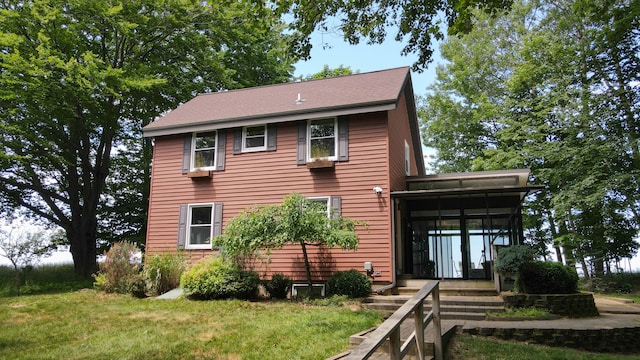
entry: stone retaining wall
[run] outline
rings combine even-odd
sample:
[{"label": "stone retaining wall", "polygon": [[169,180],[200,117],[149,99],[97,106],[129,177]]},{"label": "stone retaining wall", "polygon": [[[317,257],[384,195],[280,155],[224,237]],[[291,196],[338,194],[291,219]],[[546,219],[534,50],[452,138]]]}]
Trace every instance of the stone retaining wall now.
[{"label": "stone retaining wall", "polygon": [[544,294],[502,294],[506,308],[519,308],[534,307],[540,309],[545,309],[554,314],[571,317],[589,317],[599,315],[592,293],[578,293],[576,294],[556,294],[552,295]]},{"label": "stone retaining wall", "polygon": [[640,338],[640,327],[630,328],[602,329],[592,330],[560,329],[522,329],[488,328],[484,327],[482,328],[465,328],[463,332],[473,335],[493,337],[506,340],[512,340],[556,347],[566,347],[595,352],[606,353],[619,353],[636,354],[640,353],[640,342],[636,339]]}]

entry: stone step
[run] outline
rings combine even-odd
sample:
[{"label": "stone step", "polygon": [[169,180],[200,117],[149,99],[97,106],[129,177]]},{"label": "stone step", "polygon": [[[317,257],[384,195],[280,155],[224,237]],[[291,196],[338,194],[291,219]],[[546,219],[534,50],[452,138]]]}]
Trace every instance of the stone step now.
[{"label": "stone step", "polygon": [[[502,307],[504,303],[501,297],[497,296],[467,297],[469,296],[441,296],[440,299],[441,306],[450,305],[459,305],[482,306],[498,306]],[[362,303],[388,303],[403,304],[412,297],[411,296],[405,295],[391,295],[387,296],[381,295],[373,295],[364,299]],[[426,298],[425,304],[431,304],[431,298]]]},{"label": "stone step", "polygon": [[[440,296],[494,296],[499,295],[495,288],[456,288],[452,287],[450,288],[440,288]],[[406,287],[399,287],[394,291],[399,295],[412,295],[418,292],[422,288],[420,287],[404,286]]]},{"label": "stone step", "polygon": [[[504,306],[484,306],[462,305],[444,305],[440,307],[441,313],[451,313],[455,312],[466,313],[481,313],[483,314],[488,311],[495,312],[504,312]],[[363,307],[369,309],[387,311],[395,311],[402,305],[395,303],[367,303],[362,305]],[[432,307],[426,306],[424,311],[430,311]]]},{"label": "stone step", "polygon": [[[495,289],[496,286],[494,281],[486,280],[439,280],[439,287],[442,291],[443,289],[456,288],[489,289]],[[397,287],[407,287],[422,288],[429,280],[408,278],[400,277],[397,281]]]},{"label": "stone step", "polygon": [[[440,298],[441,319],[472,320],[484,320],[486,311],[496,312],[500,312],[504,311],[504,303],[501,297],[497,296],[445,296]],[[374,295],[363,300],[363,307],[381,312],[384,317],[388,317],[401,307],[412,296],[406,295]],[[425,312],[431,309],[432,300],[429,298],[425,300]]]}]

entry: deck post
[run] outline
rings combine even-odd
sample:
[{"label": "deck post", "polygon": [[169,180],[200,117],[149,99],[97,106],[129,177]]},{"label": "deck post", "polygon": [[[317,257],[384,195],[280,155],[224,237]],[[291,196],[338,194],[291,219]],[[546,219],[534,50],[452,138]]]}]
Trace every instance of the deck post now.
[{"label": "deck post", "polygon": [[401,346],[400,327],[397,327],[394,331],[390,333],[389,338],[389,354],[391,360],[401,360]]},{"label": "deck post", "polygon": [[434,356],[435,360],[443,360],[443,347],[441,329],[440,297],[439,294],[439,283],[433,289],[432,294],[432,302],[433,322],[435,334],[434,345]]},{"label": "deck post", "polygon": [[414,324],[415,330],[416,352],[416,358],[420,360],[425,360],[424,341],[424,300],[419,304],[414,311]]}]

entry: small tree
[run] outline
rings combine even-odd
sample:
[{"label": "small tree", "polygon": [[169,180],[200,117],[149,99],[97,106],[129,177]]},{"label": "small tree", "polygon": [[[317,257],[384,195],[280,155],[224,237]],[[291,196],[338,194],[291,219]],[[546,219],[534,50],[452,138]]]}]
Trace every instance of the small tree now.
[{"label": "small tree", "polygon": [[261,249],[278,249],[287,244],[299,244],[303,255],[308,286],[312,286],[311,268],[307,251],[307,246],[325,246],[353,250],[357,249],[359,240],[355,231],[357,226],[366,226],[366,222],[358,221],[343,217],[338,213],[330,211],[328,216],[327,208],[318,202],[312,201],[300,194],[293,193],[286,196],[281,204],[256,206],[245,210],[239,215],[230,220],[225,229],[224,233],[214,239],[213,244],[224,248],[224,254],[236,260],[243,259],[256,253]]},{"label": "small tree", "polygon": [[17,295],[20,296],[21,294],[20,288],[21,284],[20,274],[22,270],[28,266],[32,266],[43,257],[51,253],[55,246],[45,239],[45,235],[41,232],[18,231],[16,228],[9,231],[0,230],[0,256],[7,258],[11,263],[14,269],[16,278],[16,287]]}]

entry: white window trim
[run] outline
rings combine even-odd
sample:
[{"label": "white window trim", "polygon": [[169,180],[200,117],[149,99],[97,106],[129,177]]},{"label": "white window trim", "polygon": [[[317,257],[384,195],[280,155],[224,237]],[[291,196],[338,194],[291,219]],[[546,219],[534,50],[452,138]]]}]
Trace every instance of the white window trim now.
[{"label": "white window trim", "polygon": [[[212,249],[212,245],[215,214],[214,215],[215,207],[215,203],[196,203],[194,204],[188,204],[187,209],[186,237],[185,240],[185,249],[191,249],[189,250],[198,249]],[[209,244],[196,244],[192,245],[190,241],[191,231],[192,209],[199,207],[206,207],[211,206],[211,219],[209,237],[210,241]]]},{"label": "white window trim", "polygon": [[331,218],[332,205],[331,200],[331,196],[315,196],[313,197],[308,197],[307,199],[315,202],[326,201],[327,211],[327,218]]},{"label": "white window trim", "polygon": [[[242,128],[242,137],[241,152],[250,152],[265,151],[267,150],[268,132],[268,128],[266,124],[261,125],[247,126],[246,126]],[[246,132],[247,128],[251,128],[258,127],[263,125],[264,129],[264,145],[259,147],[246,147],[246,141],[247,137]]]},{"label": "white window trim", "polygon": [[199,170],[216,170],[216,165],[218,160],[217,158],[218,156],[217,151],[219,141],[218,136],[218,132],[216,129],[215,133],[216,135],[215,143],[215,147],[211,148],[204,148],[209,150],[213,150],[214,154],[213,162],[213,166],[204,167],[200,167],[196,168],[195,165],[195,156],[196,150],[204,150],[202,149],[196,149],[196,139],[198,134],[213,132],[215,131],[209,131],[197,133],[194,132],[192,135],[191,151],[190,158],[190,171]]},{"label": "white window trim", "polygon": [[307,162],[310,162],[325,158],[311,158],[311,125],[313,121],[334,120],[334,136],[333,134],[334,142],[334,156],[327,157],[326,160],[333,161],[338,161],[338,149],[339,151],[338,144],[338,117],[332,118],[324,118],[308,120],[307,123],[306,152]]},{"label": "white window trim", "polygon": [[410,176],[411,175],[411,171],[410,152],[410,148],[405,138],[404,142],[405,158],[405,172],[407,176]]}]

